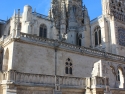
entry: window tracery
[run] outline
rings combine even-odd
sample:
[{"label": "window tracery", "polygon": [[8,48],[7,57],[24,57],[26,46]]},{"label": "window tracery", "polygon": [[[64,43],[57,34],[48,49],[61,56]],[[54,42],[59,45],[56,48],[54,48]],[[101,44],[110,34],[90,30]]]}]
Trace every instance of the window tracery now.
[{"label": "window tracery", "polygon": [[73,65],[70,58],[69,57],[66,61],[65,66],[65,73],[68,74],[72,75],[72,69]]},{"label": "window tracery", "polygon": [[116,80],[121,82],[122,83],[124,79],[123,74],[123,72],[121,68],[118,68]]},{"label": "window tracery", "polygon": [[96,27],[94,31],[95,39],[95,46],[97,46],[101,44],[101,29],[99,25],[98,27]]},{"label": "window tracery", "polygon": [[11,25],[8,30],[8,35],[10,35]]},{"label": "window tracery", "polygon": [[46,25],[42,24],[41,26],[40,24],[39,36],[45,38],[47,38],[47,29]]},{"label": "window tracery", "polygon": [[76,9],[77,9],[75,5],[73,5],[73,12],[76,13]]},{"label": "window tracery", "polygon": [[79,46],[82,46],[82,34],[78,34],[77,32],[77,39],[76,37],[77,41],[77,45]]},{"label": "window tracery", "polygon": [[121,28],[119,28],[118,31],[118,41],[119,45],[124,46],[125,46],[125,29]]}]

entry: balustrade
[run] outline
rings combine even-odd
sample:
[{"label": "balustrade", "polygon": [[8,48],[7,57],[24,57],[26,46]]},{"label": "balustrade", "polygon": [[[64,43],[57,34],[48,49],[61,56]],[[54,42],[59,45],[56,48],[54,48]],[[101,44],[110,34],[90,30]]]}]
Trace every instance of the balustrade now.
[{"label": "balustrade", "polygon": [[[47,85],[51,86],[49,85],[54,86],[55,84],[55,78],[56,80],[55,76],[49,75],[35,74],[23,73],[12,70],[11,70],[7,72],[3,72],[3,81],[12,82],[16,84],[21,84],[19,83],[24,84],[30,84],[43,85]],[[59,82],[57,83],[63,86],[70,86],[79,87],[83,88],[81,87],[85,86],[85,79],[83,78],[71,77],[57,76]]]},{"label": "balustrade", "polygon": [[22,83],[37,84],[47,84],[54,85],[55,83],[55,76],[41,75],[42,74],[38,75],[40,74],[34,74],[22,73],[11,70],[12,71],[4,72],[3,75],[3,80],[6,80],[12,82],[18,83]]},{"label": "balustrade", "polygon": [[86,78],[86,84],[87,82],[86,86],[90,88],[106,88],[104,87],[109,86],[109,79],[105,77],[99,77],[95,76],[97,77]]},{"label": "balustrade", "polygon": [[85,86],[85,78],[71,77],[64,77],[58,76],[59,80],[59,84],[63,86],[74,86],[81,87]]},{"label": "balustrade", "polygon": [[37,16],[38,17],[48,20],[50,20],[50,18],[49,17],[42,14],[36,13],[37,12],[32,12],[32,14]]}]

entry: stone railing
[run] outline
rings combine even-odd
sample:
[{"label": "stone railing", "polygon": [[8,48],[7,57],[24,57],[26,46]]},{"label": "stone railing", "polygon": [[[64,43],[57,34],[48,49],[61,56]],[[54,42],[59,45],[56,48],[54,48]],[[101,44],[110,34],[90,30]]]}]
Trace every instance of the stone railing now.
[{"label": "stone railing", "polygon": [[4,40],[5,41],[6,41],[12,38],[12,34],[11,34],[7,36],[3,36],[5,37]]},{"label": "stone railing", "polygon": [[72,87],[74,87],[72,86],[81,88],[85,87],[85,78],[72,77],[58,76],[57,75],[58,79],[57,85],[59,83],[60,86],[64,86],[67,87],[65,86],[69,87],[67,86],[71,87],[70,86]]},{"label": "stone railing", "polygon": [[109,79],[104,77],[99,77],[95,76],[97,77],[90,77],[86,78],[86,86],[89,88],[107,88],[105,87],[109,86]]},{"label": "stone railing", "polygon": [[48,16],[41,14],[34,12],[32,12],[32,14],[37,16],[38,17],[48,20],[50,20],[50,18]]},{"label": "stone railing", "polygon": [[91,20],[91,24],[92,24],[101,18],[102,18],[102,14],[101,16],[94,18],[96,19]]},{"label": "stone railing", "polygon": [[50,75],[34,74],[27,73],[23,73],[12,70],[11,70],[7,72],[3,72],[3,81],[1,82],[5,83],[5,82],[7,83],[8,82],[16,84],[30,85],[34,85],[47,86],[55,86],[55,79],[58,79],[57,83],[61,86],[74,87],[83,88],[81,87],[85,86],[85,79],[83,78],[71,77],[57,76],[57,77]]},{"label": "stone railing", "polygon": [[125,62],[125,57],[109,53],[93,49],[85,47],[81,47],[74,45],[62,42],[60,42],[56,40],[47,39],[32,35],[29,34],[21,33],[21,39],[23,39],[27,40],[31,42],[45,44],[53,46],[57,46],[57,44],[59,48],[65,49],[81,53],[82,54],[84,54],[95,57],[99,57],[105,59],[113,61]]},{"label": "stone railing", "polygon": [[24,84],[37,84],[35,85],[39,84],[38,85],[44,84],[42,85],[46,84],[53,85],[55,84],[55,76],[44,75],[40,74],[39,76],[39,74],[35,74],[23,73],[11,70],[7,72],[4,72],[3,75],[3,81],[11,82],[17,84],[21,84],[19,83]]},{"label": "stone railing", "polygon": [[0,39],[0,43],[4,43],[2,42],[6,43],[12,38],[12,34],[11,34],[7,36],[5,35],[3,35]]}]

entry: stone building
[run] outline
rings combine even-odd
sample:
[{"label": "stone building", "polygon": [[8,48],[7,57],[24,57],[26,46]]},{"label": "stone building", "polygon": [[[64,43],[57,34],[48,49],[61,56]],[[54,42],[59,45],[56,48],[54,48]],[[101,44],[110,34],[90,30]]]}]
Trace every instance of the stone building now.
[{"label": "stone building", "polygon": [[91,21],[90,20],[86,6],[83,6],[82,0],[52,0],[51,4],[51,8],[49,12],[49,16],[45,16],[36,12],[36,11],[32,12],[32,7],[28,5],[24,6],[24,10],[21,14],[19,9],[18,12],[14,12],[14,15],[10,19],[6,21],[0,20],[0,83],[0,94],[125,94],[125,45],[125,0],[102,0],[102,15]]}]

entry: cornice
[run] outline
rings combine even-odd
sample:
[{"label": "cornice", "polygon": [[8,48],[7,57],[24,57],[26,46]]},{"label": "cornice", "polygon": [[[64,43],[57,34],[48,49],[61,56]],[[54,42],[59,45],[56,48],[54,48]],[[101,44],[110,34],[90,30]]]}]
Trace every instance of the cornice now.
[{"label": "cornice", "polygon": [[37,36],[32,35],[23,33],[22,32],[18,38],[13,38],[9,36],[7,37],[9,38],[4,39],[2,46],[4,47],[12,42],[18,42],[22,43],[29,44],[37,46],[48,47],[48,48],[57,49],[57,50],[69,52],[79,54],[79,55],[90,56],[90,57],[103,59],[107,61],[111,61],[121,63],[125,63],[125,57],[109,53],[97,50],[90,48],[85,47],[81,47],[67,43],[56,40],[41,38]]}]

